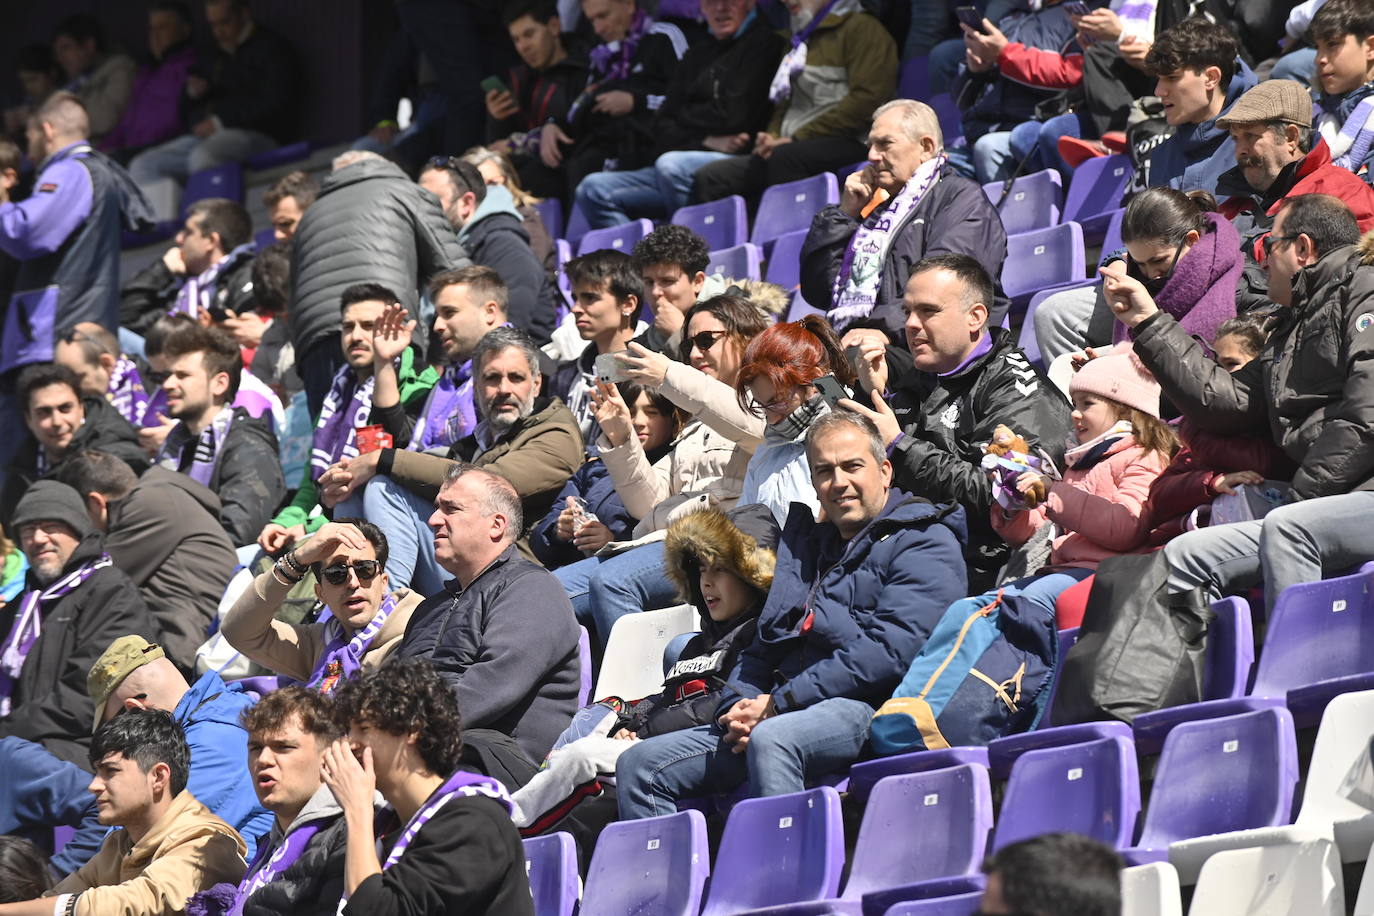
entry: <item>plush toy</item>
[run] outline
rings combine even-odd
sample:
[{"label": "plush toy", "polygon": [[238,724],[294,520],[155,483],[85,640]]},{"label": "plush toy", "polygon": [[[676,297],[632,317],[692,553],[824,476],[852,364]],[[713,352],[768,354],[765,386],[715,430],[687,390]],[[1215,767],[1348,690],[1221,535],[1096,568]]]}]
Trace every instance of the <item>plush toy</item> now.
[{"label": "plush toy", "polygon": [[1047,496],[1047,487],[1042,475],[1024,494],[1017,487],[1017,479],[1027,471],[1043,475],[1041,459],[1031,454],[1029,443],[1004,424],[995,428],[992,439],[984,448],[985,454],[980,466],[992,477],[994,496],[999,505],[1008,510],[1032,509],[1041,504]]}]

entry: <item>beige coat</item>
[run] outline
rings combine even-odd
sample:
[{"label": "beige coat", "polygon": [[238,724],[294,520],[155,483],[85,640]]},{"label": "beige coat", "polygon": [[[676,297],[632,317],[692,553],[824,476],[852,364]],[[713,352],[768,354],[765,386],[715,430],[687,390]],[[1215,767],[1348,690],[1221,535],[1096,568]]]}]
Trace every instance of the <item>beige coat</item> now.
[{"label": "beige coat", "polygon": [[[325,646],[325,623],[293,624],[273,619],[290,589],[278,580],[269,569],[257,577],[240,596],[224,617],[221,626],[225,638],[234,648],[253,661],[279,674],[304,682],[310,677]],[[363,668],[379,666],[400,642],[414,608],[422,602],[423,596],[408,589],[396,591],[397,606],[384,623],[362,660]]]},{"label": "beige coat", "polygon": [[75,916],[160,916],[185,912],[186,899],[221,882],[238,884],[247,869],[245,844],[233,828],[206,809],[189,791],[183,791],[173,800],[170,808],[139,843],[132,844],[126,830],[118,829],[109,834],[96,855],[45,895],[80,894],[75,907]]}]

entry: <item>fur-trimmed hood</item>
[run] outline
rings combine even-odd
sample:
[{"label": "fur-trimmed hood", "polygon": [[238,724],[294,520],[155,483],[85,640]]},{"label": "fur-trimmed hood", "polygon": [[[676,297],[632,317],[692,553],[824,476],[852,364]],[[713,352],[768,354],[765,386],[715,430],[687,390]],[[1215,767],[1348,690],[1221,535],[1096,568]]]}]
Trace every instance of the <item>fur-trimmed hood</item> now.
[{"label": "fur-trimmed hood", "polygon": [[1361,259],[1361,264],[1367,266],[1374,265],[1374,230],[1362,234],[1356,245],[1357,251]]},{"label": "fur-trimmed hood", "polygon": [[665,541],[665,564],[667,575],[684,597],[706,617],[697,579],[698,571],[703,564],[716,563],[730,570],[761,593],[759,606],[772,583],[780,530],[770,510],[761,505],[746,505],[725,512],[709,509],[688,514],[669,526]]}]

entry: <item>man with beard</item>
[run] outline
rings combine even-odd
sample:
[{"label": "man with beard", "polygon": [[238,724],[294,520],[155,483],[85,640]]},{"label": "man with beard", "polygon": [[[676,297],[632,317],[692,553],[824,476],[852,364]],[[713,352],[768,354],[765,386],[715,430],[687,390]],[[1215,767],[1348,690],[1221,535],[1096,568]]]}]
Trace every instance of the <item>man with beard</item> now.
[{"label": "man with beard", "polygon": [[[575,417],[557,397],[542,397],[539,352],[528,335],[516,328],[500,327],[483,335],[472,356],[475,400],[479,421],[475,430],[440,454],[386,448],[364,454],[330,469],[319,481],[324,506],[333,506],[364,487],[364,516],[388,534],[394,561],[389,568],[395,587],[410,587],[428,596],[437,592],[447,577],[432,554],[432,536],[426,523],[445,472],[456,461],[469,462],[508,479],[521,498],[524,518],[532,525],[545,515],[565,482],[581,465],[584,447]],[[516,545],[524,556],[534,559],[528,544],[528,529],[516,533]]]}]

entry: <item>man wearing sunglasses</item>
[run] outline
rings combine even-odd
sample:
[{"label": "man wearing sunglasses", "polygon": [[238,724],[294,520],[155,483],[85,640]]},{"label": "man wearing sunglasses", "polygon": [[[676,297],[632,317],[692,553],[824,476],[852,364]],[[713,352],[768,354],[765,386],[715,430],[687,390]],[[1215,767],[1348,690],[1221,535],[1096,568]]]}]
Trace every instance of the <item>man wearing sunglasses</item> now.
[{"label": "man wearing sunglasses", "polygon": [[[399,643],[413,611],[425,596],[405,588],[391,593],[385,568],[389,551],[386,536],[374,525],[362,519],[340,519],[327,524],[282,557],[243,592],[221,622],[225,638],[245,656],[279,674],[328,693],[357,669],[379,665]],[[274,618],[291,588],[309,572],[314,573],[316,596],[329,613],[315,623],[291,623]]]}]

